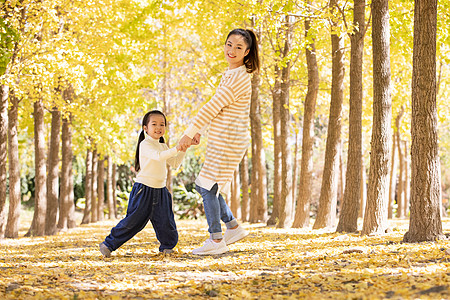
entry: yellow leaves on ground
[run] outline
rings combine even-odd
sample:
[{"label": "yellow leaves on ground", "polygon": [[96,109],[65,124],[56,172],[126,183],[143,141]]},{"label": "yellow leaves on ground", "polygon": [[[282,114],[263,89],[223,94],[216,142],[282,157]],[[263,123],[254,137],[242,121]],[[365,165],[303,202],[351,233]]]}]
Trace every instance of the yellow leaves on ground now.
[{"label": "yellow leaves on ground", "polygon": [[[192,255],[191,251],[207,238],[206,221],[178,220],[180,238],[176,252],[170,255],[158,254],[158,243],[150,225],[113,254],[111,259],[102,258],[98,250],[98,245],[117,221],[109,221],[83,226],[56,236],[0,241],[0,299],[89,299],[158,298],[183,299],[189,297],[227,299],[287,299],[291,298],[322,299],[450,299],[450,241],[440,241],[433,243],[407,244],[401,243],[407,221],[398,222],[399,228],[384,236],[373,237],[298,229],[278,229],[261,225],[243,224],[250,232],[249,238],[229,246],[230,252],[222,255],[201,257]],[[444,227],[448,231],[450,220],[445,218]]]}]

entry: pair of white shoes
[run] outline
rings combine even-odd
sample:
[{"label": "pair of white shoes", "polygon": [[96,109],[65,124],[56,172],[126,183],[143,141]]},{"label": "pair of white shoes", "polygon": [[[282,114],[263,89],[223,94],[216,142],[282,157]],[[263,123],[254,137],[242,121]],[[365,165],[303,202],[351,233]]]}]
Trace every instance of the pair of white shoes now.
[{"label": "pair of white shoes", "polygon": [[234,229],[227,229],[222,240],[219,243],[215,242],[211,239],[206,240],[203,246],[199,248],[193,250],[192,254],[199,255],[213,255],[222,254],[229,251],[228,245],[236,242],[246,237],[248,233],[244,228],[238,225],[238,227]]}]

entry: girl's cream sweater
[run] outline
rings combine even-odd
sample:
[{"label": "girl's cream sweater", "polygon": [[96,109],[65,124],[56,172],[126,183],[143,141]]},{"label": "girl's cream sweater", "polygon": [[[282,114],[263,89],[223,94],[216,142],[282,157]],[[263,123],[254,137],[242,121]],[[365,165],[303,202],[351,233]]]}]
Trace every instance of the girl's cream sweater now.
[{"label": "girl's cream sweater", "polygon": [[135,181],[153,188],[161,188],[166,187],[167,170],[166,165],[167,164],[174,168],[178,168],[180,165],[185,155],[185,152],[177,152],[176,148],[169,149],[165,143],[160,143],[159,140],[152,138],[146,134],[146,138],[139,144],[139,158],[140,168]]}]

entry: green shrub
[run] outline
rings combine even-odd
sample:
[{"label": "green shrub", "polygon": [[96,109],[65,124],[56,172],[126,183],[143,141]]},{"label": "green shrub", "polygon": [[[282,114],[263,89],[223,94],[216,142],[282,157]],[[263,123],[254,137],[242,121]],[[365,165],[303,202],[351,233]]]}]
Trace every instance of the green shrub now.
[{"label": "green shrub", "polygon": [[201,197],[198,193],[192,191],[188,191],[184,185],[174,186],[173,190],[174,208],[174,212],[178,215],[180,219],[196,219],[205,213],[204,212],[203,205]]}]

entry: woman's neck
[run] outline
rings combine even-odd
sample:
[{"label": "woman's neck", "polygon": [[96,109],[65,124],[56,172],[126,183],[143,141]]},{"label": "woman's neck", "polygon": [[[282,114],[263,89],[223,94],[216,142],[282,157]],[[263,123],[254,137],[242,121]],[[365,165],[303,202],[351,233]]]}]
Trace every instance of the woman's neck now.
[{"label": "woman's neck", "polygon": [[229,65],[228,69],[231,70],[238,68],[244,65],[243,61],[242,63],[234,64],[229,64]]}]

